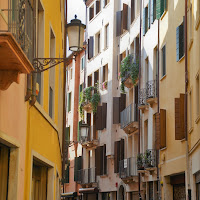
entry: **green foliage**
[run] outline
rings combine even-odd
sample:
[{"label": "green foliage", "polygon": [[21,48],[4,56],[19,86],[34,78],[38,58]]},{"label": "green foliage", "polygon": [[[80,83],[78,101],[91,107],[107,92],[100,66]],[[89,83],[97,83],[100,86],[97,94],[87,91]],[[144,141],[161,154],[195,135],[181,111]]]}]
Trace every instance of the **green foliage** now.
[{"label": "green foliage", "polygon": [[91,103],[92,105],[93,113],[96,113],[98,104],[100,100],[100,96],[98,88],[98,84],[97,82],[96,86],[91,86],[82,91],[80,94],[79,110],[81,118],[83,118],[83,114],[84,114],[83,110],[83,106],[88,103]]},{"label": "green foliage", "polygon": [[144,153],[144,158],[145,166],[147,167],[151,167],[152,158],[151,151],[150,150],[146,150],[145,155]]},{"label": "green foliage", "polygon": [[143,164],[144,156],[143,154],[138,154],[137,157],[137,168],[139,169],[143,169],[144,167],[144,162]]},{"label": "green foliage", "polygon": [[134,59],[133,55],[129,55],[122,61],[120,71],[120,76],[122,80],[121,84],[121,88],[120,88],[122,93],[125,93],[124,84],[124,79],[128,76],[126,75],[130,76],[133,83],[135,85],[138,78],[139,72],[139,59]]}]

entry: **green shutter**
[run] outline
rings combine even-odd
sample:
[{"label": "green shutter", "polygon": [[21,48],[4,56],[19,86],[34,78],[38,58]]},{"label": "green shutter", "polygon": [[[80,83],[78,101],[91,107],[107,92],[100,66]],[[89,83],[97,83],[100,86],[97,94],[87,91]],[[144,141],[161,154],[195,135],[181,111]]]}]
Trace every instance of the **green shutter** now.
[{"label": "green shutter", "polygon": [[156,5],[156,18],[159,19],[160,19],[161,15],[162,16],[164,12],[167,8],[167,0],[157,0]]},{"label": "green shutter", "polygon": [[67,169],[65,171],[65,179],[64,183],[69,183],[69,165],[67,165]]},{"label": "green shutter", "polygon": [[68,112],[72,111],[71,110],[71,93],[68,93]]},{"label": "green shutter", "polygon": [[74,162],[74,180],[75,182],[78,181],[78,157],[75,157]]},{"label": "green shutter", "polygon": [[161,0],[157,0],[156,3],[156,18],[159,19],[161,15],[160,14]]},{"label": "green shutter", "polygon": [[80,141],[80,127],[82,123],[82,121],[79,121],[78,126],[78,130],[77,141]]},{"label": "green shutter", "polygon": [[163,12],[167,10],[167,1],[169,0],[163,0],[164,2],[163,1],[164,5],[164,11]]},{"label": "green shutter", "polygon": [[144,36],[146,32],[145,31],[146,27],[145,29],[146,26],[145,25],[146,20],[145,13],[145,7],[143,10],[143,36]]},{"label": "green shutter", "polygon": [[149,0],[148,9],[148,28],[150,28],[151,20],[151,0]]}]

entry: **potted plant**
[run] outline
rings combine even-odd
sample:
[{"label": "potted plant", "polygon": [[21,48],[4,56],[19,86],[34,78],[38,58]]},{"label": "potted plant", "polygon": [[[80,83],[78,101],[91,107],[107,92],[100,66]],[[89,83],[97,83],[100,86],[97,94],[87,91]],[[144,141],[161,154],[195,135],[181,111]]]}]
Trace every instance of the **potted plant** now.
[{"label": "potted plant", "polygon": [[146,150],[145,154],[144,155],[144,160],[145,166],[146,168],[153,167],[152,164],[152,155],[150,150]]},{"label": "potted plant", "polygon": [[[120,71],[121,83],[121,92],[125,93],[125,89],[124,86],[131,87],[131,86],[136,84],[138,79],[139,71],[139,61],[138,59],[134,59],[133,55],[129,54],[121,63]],[[128,80],[129,84],[125,84],[127,83],[127,78],[131,80]],[[131,82],[131,84],[129,83]]]},{"label": "potted plant", "polygon": [[96,114],[98,104],[100,100],[100,96],[98,88],[98,85],[94,86],[91,86],[87,88],[80,93],[80,97],[79,108],[81,119],[83,116],[83,112],[84,114],[83,110],[86,108],[91,108],[94,114],[95,112]]},{"label": "potted plant", "polygon": [[144,165],[143,158],[144,160],[143,153],[142,155],[141,153],[137,155],[137,169],[140,170],[144,170]]},{"label": "potted plant", "polygon": [[102,83],[102,90],[106,90],[107,88],[107,83],[109,82],[105,81]]}]

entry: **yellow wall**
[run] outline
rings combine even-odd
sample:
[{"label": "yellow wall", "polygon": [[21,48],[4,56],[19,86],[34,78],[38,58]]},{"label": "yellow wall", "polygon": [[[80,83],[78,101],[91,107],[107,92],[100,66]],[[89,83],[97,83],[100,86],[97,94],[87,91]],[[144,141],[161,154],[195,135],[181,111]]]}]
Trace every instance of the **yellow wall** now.
[{"label": "yellow wall", "polygon": [[[184,4],[182,0],[178,0],[174,1],[168,1],[168,9],[164,16],[160,19],[160,55],[162,47],[166,44],[166,76],[164,77],[160,76],[160,109],[166,109],[166,132],[167,130],[166,139],[166,148],[160,151],[160,163],[161,181],[163,181],[165,176],[177,174],[185,171],[186,162],[185,159],[185,155],[186,151],[185,146],[185,141],[179,141],[175,140],[175,98],[180,98],[180,93],[184,93],[185,89],[185,60],[184,58],[178,62],[176,60],[176,28],[183,22],[184,10]],[[164,195],[164,188],[168,187],[165,184],[163,188],[162,186],[162,195]],[[170,199],[170,197],[165,194],[165,199]],[[161,62],[161,56],[160,59]],[[161,70],[161,64],[160,67]]]},{"label": "yellow wall", "polygon": [[[24,199],[29,199],[31,192],[32,166],[32,158],[33,154],[46,161],[49,165],[53,165],[54,169],[54,195],[49,199],[56,199],[56,181],[57,171],[61,180],[62,172],[61,152],[62,148],[62,123],[57,120],[62,119],[62,111],[63,97],[63,88],[64,84],[63,77],[63,63],[55,67],[55,101],[54,120],[51,119],[48,114],[49,106],[49,71],[42,72],[44,76],[43,89],[43,101],[42,106],[36,102],[35,106],[31,107],[28,104],[27,123],[27,131],[26,154],[26,161],[25,182],[25,186]],[[64,35],[61,31],[64,31],[64,0],[40,0],[44,8],[45,24],[45,36],[44,57],[50,57],[50,26],[53,30],[55,35],[56,43],[56,53],[55,57],[63,57],[64,47]],[[62,17],[62,23],[60,22]],[[58,82],[61,81],[61,84]]]}]

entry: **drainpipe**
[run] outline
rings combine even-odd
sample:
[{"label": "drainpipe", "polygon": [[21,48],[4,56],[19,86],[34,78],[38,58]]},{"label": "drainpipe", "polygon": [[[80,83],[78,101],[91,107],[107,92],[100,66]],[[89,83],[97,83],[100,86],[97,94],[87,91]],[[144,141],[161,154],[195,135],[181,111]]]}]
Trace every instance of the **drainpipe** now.
[{"label": "drainpipe", "polygon": [[[140,0],[140,31],[139,35],[140,33],[139,40],[139,76],[138,91],[138,98],[140,95],[140,91],[141,75],[141,60],[142,62],[141,55],[141,37],[142,33],[141,35],[142,27],[141,29],[142,23],[142,0]],[[139,124],[138,135],[138,154],[140,154],[140,139],[141,133],[140,135],[141,130],[140,115],[140,111],[138,108],[138,120]],[[138,173],[138,185],[139,199],[142,199],[141,194],[141,190],[140,192],[141,188],[140,189],[141,178],[140,173]],[[138,106],[139,104],[139,97],[138,99]]]},{"label": "drainpipe", "polygon": [[[157,100],[158,98],[157,103],[157,112],[160,113],[160,102],[159,95],[160,97],[159,90],[159,81],[160,77],[159,79],[160,75],[160,53],[159,48],[160,50],[159,46],[160,48],[160,21],[158,18],[158,43],[157,54],[158,60],[158,64],[157,68],[158,66],[157,73],[158,73],[157,76]],[[160,171],[158,166],[160,158],[160,150],[158,150],[160,149],[156,150],[156,157],[157,163],[156,161],[157,173],[157,178],[158,184],[160,179]],[[161,199],[161,191],[160,184],[159,184],[158,185],[159,199]]]},{"label": "drainpipe", "polygon": [[190,176],[190,172],[189,155],[189,148],[188,139],[187,122],[187,97],[188,79],[188,63],[187,40],[187,0],[185,0],[185,19],[184,23],[185,39],[184,43],[185,45],[185,106],[184,104],[185,110],[184,108],[185,112],[184,118],[185,124],[185,129],[186,147],[186,167],[187,165],[186,172],[187,172],[186,179],[187,186],[186,187],[188,190],[186,192],[187,195],[189,200],[191,199],[191,193]]},{"label": "drainpipe", "polygon": [[25,99],[25,101],[28,101],[30,99],[32,91],[31,86],[31,77],[32,79],[31,74],[28,74],[27,77],[27,89]]},{"label": "drainpipe", "polygon": [[[86,75],[87,71],[86,67],[87,63],[87,50],[88,50],[87,46],[86,46],[85,53],[85,62],[84,75],[84,79],[83,90],[86,86]],[[85,39],[86,45],[87,45],[87,40],[88,34],[87,36],[88,31],[87,33],[88,28],[87,23],[87,14],[88,16],[86,1],[88,0],[84,0],[86,8],[85,10],[86,14],[86,19],[85,17],[86,22],[86,26]]]},{"label": "drainpipe", "polygon": [[32,106],[35,104],[36,100],[36,87],[37,77],[37,73],[32,73],[32,92],[30,104]]}]

